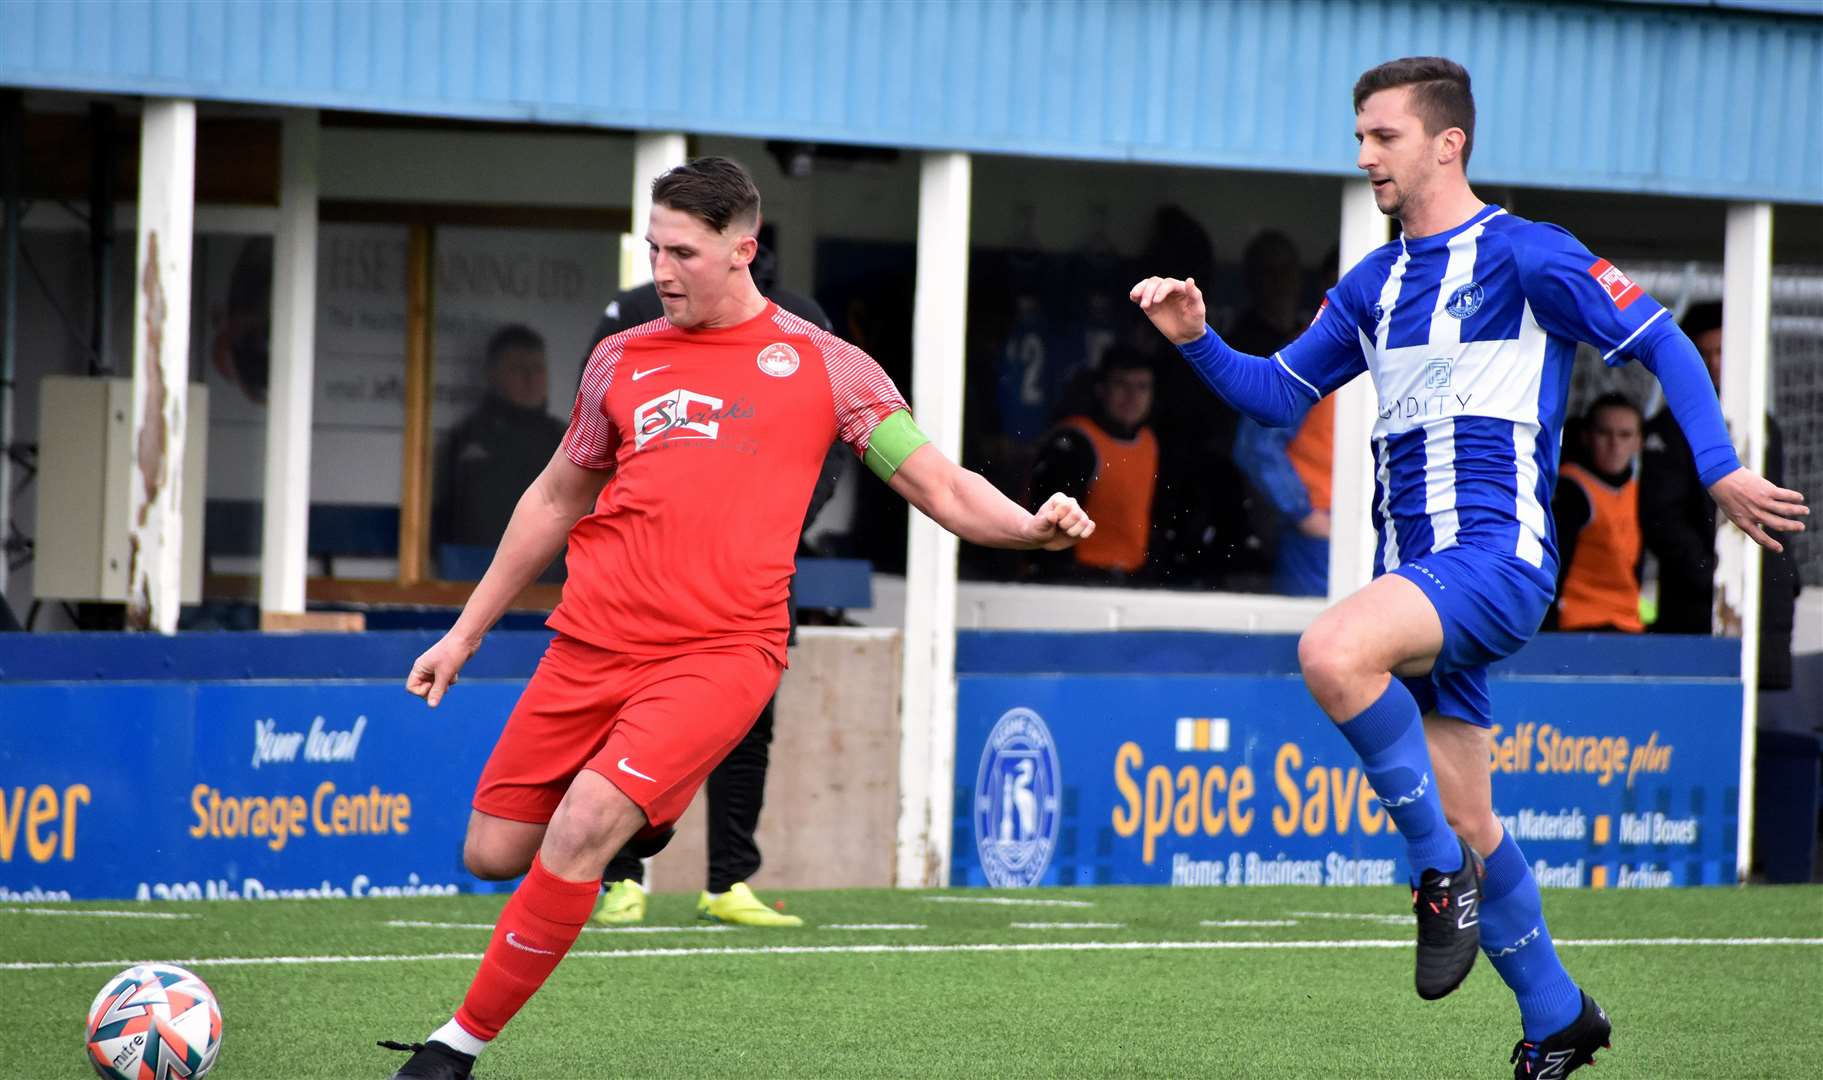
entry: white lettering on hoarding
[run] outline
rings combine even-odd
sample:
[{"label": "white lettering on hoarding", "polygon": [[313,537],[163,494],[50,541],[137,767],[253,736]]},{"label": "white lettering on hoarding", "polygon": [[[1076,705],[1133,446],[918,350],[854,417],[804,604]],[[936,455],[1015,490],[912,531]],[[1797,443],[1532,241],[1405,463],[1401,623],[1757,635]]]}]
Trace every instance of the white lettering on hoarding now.
[{"label": "white lettering on hoarding", "polygon": [[259,719],[254,722],[254,743],[251,764],[256,770],[263,764],[291,763],[298,760],[300,749],[304,761],[318,763],[342,763],[355,761],[367,721],[365,715],[357,716],[352,727],[346,730],[329,729],[324,717],[319,715],[314,718],[307,732],[279,731],[276,720],[271,718]]}]

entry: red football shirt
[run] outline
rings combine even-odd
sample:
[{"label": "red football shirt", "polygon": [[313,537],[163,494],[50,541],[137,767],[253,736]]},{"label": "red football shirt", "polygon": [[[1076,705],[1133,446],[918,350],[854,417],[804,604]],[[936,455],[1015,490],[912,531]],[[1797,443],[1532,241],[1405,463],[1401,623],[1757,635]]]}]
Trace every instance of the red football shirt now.
[{"label": "red football shirt", "polygon": [[804,514],[827,450],[837,437],[862,455],[877,424],[907,403],[876,362],[859,349],[769,302],[764,312],[735,327],[683,331],[662,318],[612,336],[596,346],[585,372],[564,444],[569,459],[580,466],[616,470],[592,511],[569,535],[567,583],[548,626],[616,652],[647,654],[734,643],[754,643],[785,663],[788,585]]}]

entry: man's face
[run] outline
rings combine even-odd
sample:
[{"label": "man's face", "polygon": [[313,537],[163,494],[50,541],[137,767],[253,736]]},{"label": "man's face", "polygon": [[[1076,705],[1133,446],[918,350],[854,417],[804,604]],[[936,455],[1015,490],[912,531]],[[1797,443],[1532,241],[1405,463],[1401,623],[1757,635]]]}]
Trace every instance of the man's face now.
[{"label": "man's face", "polygon": [[530,409],[542,409],[547,401],[548,375],[546,358],[542,349],[526,345],[514,345],[502,349],[494,360],[489,374],[490,386],[497,395],[517,406]]},{"label": "man's face", "polygon": [[676,326],[687,329],[697,327],[715,316],[731,293],[738,275],[743,275],[757,248],[750,223],[733,222],[720,233],[689,213],[656,204],[652,207],[647,235],[653,280],[666,316]]},{"label": "man's face", "polygon": [[1722,366],[1722,352],[1723,330],[1718,327],[1697,335],[1692,339],[1703,359],[1713,384],[1719,390]]},{"label": "man's face", "polygon": [[1098,392],[1109,418],[1122,427],[1136,428],[1148,418],[1153,398],[1153,374],[1144,369],[1116,369],[1107,376]]},{"label": "man's face", "polygon": [[1376,204],[1383,213],[1397,217],[1416,195],[1421,200],[1437,168],[1437,138],[1426,135],[1422,118],[1410,109],[1411,86],[1382,90],[1366,98],[1357,114],[1356,133],[1360,147],[1356,162],[1372,183]]},{"label": "man's face", "polygon": [[1628,467],[1639,451],[1641,442],[1641,427],[1639,415],[1631,408],[1615,406],[1599,409],[1592,419],[1586,433],[1591,460],[1597,471],[1610,475],[1619,473]]}]

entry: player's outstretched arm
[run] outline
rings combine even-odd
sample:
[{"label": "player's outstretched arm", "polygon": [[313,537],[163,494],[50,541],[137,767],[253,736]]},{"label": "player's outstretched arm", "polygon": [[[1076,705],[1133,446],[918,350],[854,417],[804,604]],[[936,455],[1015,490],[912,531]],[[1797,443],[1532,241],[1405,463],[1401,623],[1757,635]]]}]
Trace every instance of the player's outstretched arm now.
[{"label": "player's outstretched arm", "polygon": [[997,548],[1063,550],[1092,534],[1095,525],[1074,499],[1060,493],[1052,495],[1037,513],[1028,514],[978,473],[960,467],[928,442],[911,452],[892,474],[888,484],[917,509],[960,538],[979,545]]},{"label": "player's outstretched arm", "polygon": [[1781,488],[1741,465],[1730,441],[1715,393],[1699,352],[1687,336],[1666,321],[1660,326],[1640,336],[1633,355],[1659,379],[1667,405],[1691,447],[1698,474],[1724,515],[1764,548],[1777,552],[1784,548],[1768,531],[1802,532],[1809,511],[1801,492]]},{"label": "player's outstretched arm", "polygon": [[1276,359],[1233,351],[1206,323],[1206,303],[1193,278],[1147,277],[1131,288],[1130,296],[1165,337],[1173,343],[1203,381],[1237,410],[1268,427],[1286,427],[1296,424],[1320,396],[1314,387],[1303,381]]},{"label": "player's outstretched arm", "polygon": [[531,584],[558,553],[576,522],[590,511],[612,472],[582,467],[571,462],[561,445],[538,478],[522,494],[486,573],[476,587],[451,630],[413,663],[406,689],[434,708],[489,630],[521,591]]}]

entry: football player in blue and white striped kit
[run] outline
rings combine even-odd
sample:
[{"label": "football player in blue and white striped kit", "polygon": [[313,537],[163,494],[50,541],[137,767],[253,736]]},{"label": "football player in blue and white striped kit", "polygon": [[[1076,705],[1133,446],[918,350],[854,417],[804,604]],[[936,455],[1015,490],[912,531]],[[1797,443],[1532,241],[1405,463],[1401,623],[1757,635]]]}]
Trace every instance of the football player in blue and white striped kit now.
[{"label": "football player in blue and white striped kit", "polygon": [[1537,881],[1491,807],[1488,665],[1518,650],[1538,628],[1552,598],[1558,566],[1549,505],[1576,342],[1590,342],[1611,365],[1637,359],[1657,375],[1710,493],[1731,520],[1766,548],[1781,549],[1767,530],[1799,531],[1808,512],[1803,499],[1740,466],[1701,357],[1662,307],[1624,274],[1556,226],[1524,220],[1478,199],[1465,179],[1475,125],[1468,72],[1447,58],[1406,58],[1368,70],[1354,87],[1359,160],[1382,211],[1399,219],[1403,236],[1366,257],[1336,284],[1308,331],[1271,358],[1237,353],[1206,326],[1204,300],[1194,281],[1149,277],[1132,288],[1132,298],[1212,388],[1234,407],[1266,425],[1292,425],[1320,398],[1367,370],[1376,389],[1375,580],[1321,615],[1299,641],[1299,662],[1312,695],[1360,755],[1365,772],[1407,843],[1418,929],[1416,985],[1425,999],[1443,997],[1463,981],[1480,948],[1517,996],[1524,1032],[1513,1056],[1516,1078],[1559,1077],[1589,1062],[1610,1037],[1608,1017],[1564,971],[1544,922]]}]

